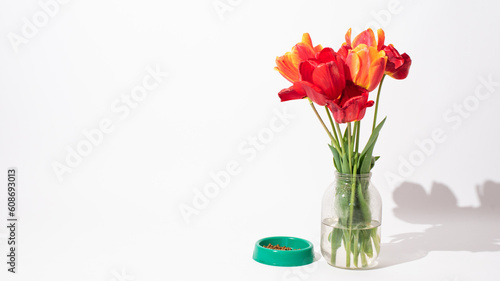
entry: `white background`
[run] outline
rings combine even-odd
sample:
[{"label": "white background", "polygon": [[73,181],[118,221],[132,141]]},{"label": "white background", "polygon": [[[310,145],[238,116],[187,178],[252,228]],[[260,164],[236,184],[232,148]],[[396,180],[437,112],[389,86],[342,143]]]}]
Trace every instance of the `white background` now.
[{"label": "white background", "polygon": [[[4,176],[0,198],[0,219],[7,218],[6,177],[8,167],[18,167],[18,274],[7,273],[7,264],[0,265],[0,280],[366,280],[494,280],[498,273],[499,246],[500,134],[498,129],[500,96],[499,7],[495,1],[251,1],[242,0],[198,1],[74,1],[49,7],[49,17],[42,1],[0,1],[0,171]],[[386,79],[381,99],[380,116],[389,116],[375,149],[382,156],[373,172],[373,181],[384,199],[383,243],[379,266],[369,271],[348,271],[330,267],[322,257],[312,265],[295,269],[265,266],[252,260],[253,245],[259,238],[277,235],[297,236],[310,240],[319,252],[321,195],[334,177],[327,137],[305,100],[280,103],[277,92],[290,84],[273,69],[275,57],[289,51],[305,32],[310,32],[314,44],[339,48],[349,27],[358,32],[368,26],[385,28],[387,42],[411,56],[413,63],[407,80]],[[68,147],[74,150],[87,139],[82,132],[96,130],[104,119],[114,127],[59,180],[53,164],[67,165]],[[149,75],[147,68],[168,72],[127,115],[114,109]],[[215,180],[209,175],[225,170],[229,162],[239,167],[227,186],[204,202],[195,195]],[[5,261],[7,252],[7,228],[0,227],[0,261]],[[279,130],[269,131],[279,111],[291,115]],[[369,109],[361,129],[366,141],[374,109]],[[197,214],[183,217],[180,207],[193,206],[193,200],[198,200]],[[248,140],[260,135],[267,142],[253,149]],[[443,136],[439,143],[429,140],[437,129]],[[390,175],[400,177],[397,181],[386,180]],[[38,24],[27,31],[27,22]]]}]

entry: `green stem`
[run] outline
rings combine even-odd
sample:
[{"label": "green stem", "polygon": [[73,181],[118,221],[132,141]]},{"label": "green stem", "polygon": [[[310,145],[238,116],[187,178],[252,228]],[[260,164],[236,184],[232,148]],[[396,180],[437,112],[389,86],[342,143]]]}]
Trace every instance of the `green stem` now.
[{"label": "green stem", "polygon": [[359,246],[359,231],[354,231],[353,236],[353,240],[352,238],[353,244],[353,262],[355,267],[358,267]]},{"label": "green stem", "polygon": [[[337,142],[337,147],[340,147],[340,145],[338,141],[338,136],[335,129],[333,120],[329,110],[327,106],[325,106],[326,111],[332,128],[332,130],[334,134],[335,138]],[[339,149],[339,153],[341,152]]]},{"label": "green stem", "polygon": [[308,99],[313,110],[320,122],[330,138],[333,144],[334,142],[335,144],[335,140],[334,138],[326,126],[321,117],[317,111],[311,99],[308,98]]},{"label": "green stem", "polygon": [[358,164],[359,158],[358,160],[359,156],[358,153],[359,149],[359,145],[360,131],[360,121],[356,121],[355,124],[355,131],[356,139],[355,156],[355,163]]},{"label": "green stem", "polygon": [[352,182],[351,195],[349,207],[350,208],[349,213],[349,230],[352,226],[353,219],[354,205],[356,189],[356,176],[357,164],[352,174]]},{"label": "green stem", "polygon": [[380,239],[377,234],[377,232],[378,226],[377,228],[373,228],[370,233],[371,238],[372,237],[374,244],[377,255],[379,254],[380,250]]},{"label": "green stem", "polygon": [[349,207],[350,208],[349,213],[348,234],[349,236],[348,243],[346,246],[346,266],[350,268],[351,245],[350,245],[352,240],[351,238],[353,234],[353,220],[354,204],[355,194],[356,184],[355,175],[356,171],[354,171],[353,178],[353,183],[351,189],[351,195]]},{"label": "green stem", "polygon": [[347,123],[348,133],[348,151],[349,167],[352,174],[352,150],[351,133],[351,122],[349,122]]},{"label": "green stem", "polygon": [[351,249],[351,231],[350,229],[348,230],[343,230],[345,248],[346,252],[346,267],[349,268],[350,268]]},{"label": "green stem", "polygon": [[377,95],[375,106],[375,110],[373,122],[372,131],[373,132],[376,126],[377,115],[378,113],[378,109],[380,94],[383,82],[386,75],[384,74],[380,82]]},{"label": "green stem", "polygon": [[335,123],[336,128],[338,132],[338,136],[340,141],[341,141],[342,155],[344,154],[344,143],[342,133],[340,129],[340,127],[338,123]]}]

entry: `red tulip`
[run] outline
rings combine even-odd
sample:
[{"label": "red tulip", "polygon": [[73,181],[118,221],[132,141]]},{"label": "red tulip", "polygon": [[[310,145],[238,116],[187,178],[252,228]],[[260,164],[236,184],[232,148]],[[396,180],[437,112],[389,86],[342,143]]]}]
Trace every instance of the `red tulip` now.
[{"label": "red tulip", "polygon": [[304,34],[303,41],[294,46],[292,50],[276,60],[277,64],[276,68],[284,77],[293,82],[292,86],[279,92],[279,97],[284,101],[302,99],[307,97],[320,106],[327,106],[332,113],[336,123],[342,123],[358,121],[364,117],[367,107],[373,106],[374,102],[368,100],[368,94],[378,86],[388,64],[388,59],[393,59],[396,71],[405,63],[398,64],[397,58],[399,54],[391,45],[387,46],[383,45],[385,37],[382,30],[378,30],[378,43],[372,30],[369,29],[359,34],[351,43],[351,30],[346,33],[346,41],[337,53],[331,48],[312,47],[308,33]]},{"label": "red tulip", "polygon": [[345,87],[344,62],[331,48],[325,48],[317,55],[317,59],[308,60],[301,63],[299,69],[301,81],[296,81],[290,88],[282,90],[279,94],[282,101],[305,98],[307,96],[314,102],[319,105],[324,106],[331,100],[340,98],[342,92]]},{"label": "red tulip", "polygon": [[325,48],[318,54],[316,59],[302,62],[299,67],[300,76],[302,80],[294,82],[293,86],[283,90],[279,94],[281,101],[286,101],[308,97],[315,103],[321,106],[327,106],[333,114],[334,119],[338,123],[343,123],[361,120],[364,116],[366,108],[373,105],[373,101],[368,101],[368,91],[350,81],[346,81],[346,64],[338,54],[330,48]]},{"label": "red tulip", "polygon": [[361,120],[364,116],[367,108],[373,106],[374,102],[372,101],[368,101],[368,91],[360,87],[355,85],[351,82],[348,82],[344,90],[340,99],[331,101],[328,105],[328,107],[332,113],[334,118],[337,123],[345,123],[350,122],[357,121]]},{"label": "red tulip", "polygon": [[279,71],[282,75],[284,77],[292,83],[300,80],[299,69],[300,63],[309,59],[315,59],[317,54],[323,49],[321,45],[313,46],[309,33],[304,33],[302,38],[302,42],[297,43],[292,49],[292,51],[285,53],[285,55],[276,58],[276,65],[277,65],[274,69]]},{"label": "red tulip", "polygon": [[401,55],[399,53],[392,44],[387,45],[389,46],[384,45],[385,35],[384,31],[381,29],[377,30],[379,40],[378,45],[378,50],[384,50],[388,58],[387,65],[384,73],[396,79],[405,79],[409,73],[409,69],[411,65],[411,58],[405,53]]},{"label": "red tulip", "polygon": [[385,71],[386,74],[394,78],[399,80],[404,79],[408,76],[410,65],[411,67],[411,58],[404,52],[401,56],[392,44],[384,47],[384,50],[388,58],[388,59]]}]

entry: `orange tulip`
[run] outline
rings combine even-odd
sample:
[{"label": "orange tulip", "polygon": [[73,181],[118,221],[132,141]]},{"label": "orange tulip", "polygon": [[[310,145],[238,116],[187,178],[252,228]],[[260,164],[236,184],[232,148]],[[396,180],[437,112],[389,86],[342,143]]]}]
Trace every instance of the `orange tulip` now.
[{"label": "orange tulip", "polygon": [[411,63],[411,58],[405,53],[401,55],[399,53],[392,44],[385,46],[385,32],[381,29],[377,30],[378,41],[375,37],[374,32],[370,29],[365,30],[355,37],[351,44],[351,29],[349,29],[345,36],[346,41],[341,47],[338,52],[344,59],[348,56],[350,51],[361,44],[365,44],[369,47],[376,47],[378,51],[384,51],[387,57],[386,67],[384,73],[396,79],[404,79],[407,77]]},{"label": "orange tulip", "polygon": [[297,43],[290,52],[285,53],[285,55],[276,58],[276,65],[277,65],[274,69],[279,71],[283,77],[284,77],[292,83],[300,80],[299,66],[301,62],[306,61],[309,59],[315,59],[316,55],[324,48],[320,45],[313,47],[313,46],[309,33],[304,33],[302,37],[302,42]]},{"label": "orange tulip", "polygon": [[352,49],[357,47],[358,45],[363,44],[367,45],[369,47],[376,47],[379,51],[383,49],[384,45],[385,37],[385,32],[381,29],[377,29],[378,43],[373,31],[371,28],[370,28],[357,35],[351,43],[351,29],[348,30],[345,36],[345,41],[342,45],[341,49],[339,50],[339,54],[344,54],[344,58],[347,57],[347,52]]},{"label": "orange tulip", "polygon": [[373,91],[378,85],[383,77],[387,60],[387,56],[383,50],[378,51],[376,47],[368,46],[365,44],[360,44],[350,51],[346,59],[346,63],[350,71],[350,77],[347,79],[353,81],[357,85],[369,91]]},{"label": "orange tulip", "polygon": [[362,32],[351,41],[351,29],[349,29],[345,36],[345,41],[337,53],[345,60],[350,72],[350,77],[346,78],[369,91],[374,90],[378,85],[383,77],[387,61],[387,57],[384,51],[380,49],[383,45],[385,37],[383,31],[379,28],[378,37],[378,43],[372,30],[368,29]]}]

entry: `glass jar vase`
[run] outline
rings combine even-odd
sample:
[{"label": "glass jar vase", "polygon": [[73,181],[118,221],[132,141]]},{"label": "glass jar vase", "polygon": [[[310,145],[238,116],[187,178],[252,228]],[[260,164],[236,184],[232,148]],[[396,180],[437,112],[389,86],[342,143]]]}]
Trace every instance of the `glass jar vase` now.
[{"label": "glass jar vase", "polygon": [[380,248],[382,201],[379,193],[370,181],[371,173],[356,175],[336,173],[335,180],[327,189],[323,196],[322,205],[321,250],[323,256],[329,264],[336,267],[352,269],[359,269],[373,267],[379,254]]}]

